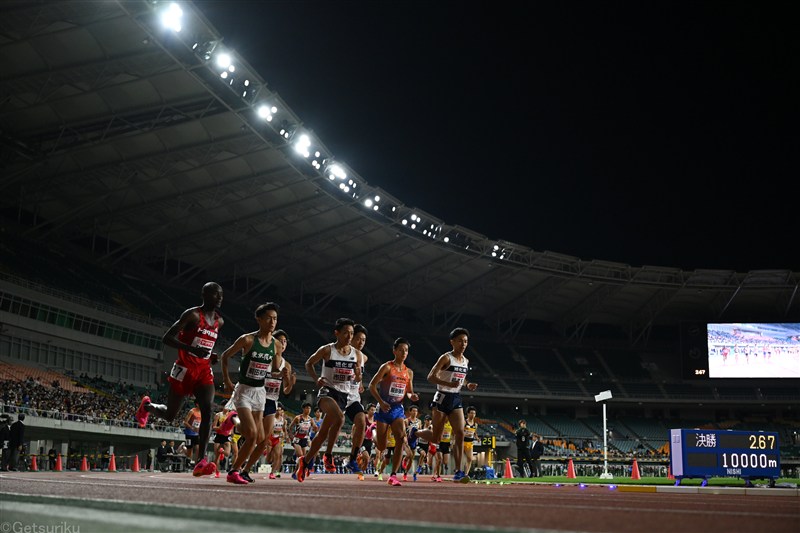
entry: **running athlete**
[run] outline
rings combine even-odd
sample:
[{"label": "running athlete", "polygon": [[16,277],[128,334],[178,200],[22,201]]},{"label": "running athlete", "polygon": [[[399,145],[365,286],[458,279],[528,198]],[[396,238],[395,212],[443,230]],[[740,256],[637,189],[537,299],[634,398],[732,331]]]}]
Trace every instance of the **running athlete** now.
[{"label": "running athlete", "polygon": [[292,436],[292,445],[295,451],[296,456],[300,458],[308,452],[311,440],[309,435],[314,425],[314,419],[310,417],[311,404],[305,401],[302,405],[302,412],[294,417],[288,426],[287,433]]},{"label": "running athlete", "polygon": [[[413,427],[409,431],[409,439],[411,440],[412,433],[416,438],[417,444],[417,450],[419,453],[419,458],[418,467],[416,471],[417,474],[428,473],[431,471],[430,464],[430,460],[428,452],[429,445],[428,441],[423,438],[423,436],[419,436],[419,431],[412,431]],[[432,427],[432,419],[431,415],[425,415],[421,429],[426,429],[430,430]]]},{"label": "running athlete", "polygon": [[275,340],[275,354],[270,371],[265,378],[264,384],[266,400],[263,409],[263,417],[262,421],[264,438],[258,442],[243,469],[244,472],[249,472],[264,453],[269,444],[269,438],[272,434],[279,396],[282,390],[285,395],[290,394],[296,380],[296,375],[292,370],[291,364],[282,357],[288,342],[288,336],[284,330],[275,330],[272,335]]},{"label": "running athlete", "polygon": [[213,475],[216,471],[215,465],[206,460],[206,448],[211,433],[212,403],[214,395],[214,380],[212,366],[217,360],[217,354],[212,352],[224,321],[218,312],[223,300],[223,291],[220,285],[214,282],[207,282],[202,289],[203,305],[186,309],[165,334],[162,339],[164,344],[178,350],[178,357],[172,368],[168,379],[170,386],[166,405],[151,403],[150,396],[144,396],[134,417],[141,428],[145,427],[150,414],[171,422],[180,410],[186,396],[194,395],[200,411],[201,419],[198,429],[198,447],[195,458],[196,462],[193,472],[194,476]]},{"label": "running athlete", "polygon": [[[349,461],[346,466],[351,472],[359,474],[359,479],[363,479],[363,474],[357,460],[365,435],[366,421],[364,409],[361,400],[361,395],[364,391],[363,380],[363,373],[368,357],[363,352],[367,337],[367,329],[361,324],[355,324],[353,338],[350,345],[362,352],[363,360],[361,369],[362,375],[362,381],[352,383],[348,395],[345,415],[352,422],[351,435],[352,446]],[[329,439],[326,453],[322,456],[327,473],[335,470],[332,460],[333,445]]]},{"label": "running athlete", "polygon": [[463,460],[465,477],[469,475],[473,458],[473,449],[474,441],[477,440],[477,430],[478,422],[476,416],[476,408],[470,405],[467,409],[467,417],[465,422]]},{"label": "running athlete", "polygon": [[272,432],[269,438],[269,448],[267,454],[267,460],[272,467],[268,478],[273,479],[280,478],[283,454],[283,444],[286,437],[285,426],[286,419],[283,406],[280,402],[277,402],[272,428]]},{"label": "running athlete", "polygon": [[[354,332],[354,320],[347,318],[341,318],[336,321],[334,328],[335,342],[321,346],[305,363],[307,373],[319,388],[317,402],[323,414],[323,421],[305,456],[297,457],[296,477],[299,482],[304,481],[306,472],[313,467],[314,458],[327,440],[332,447],[344,422],[344,412],[353,381],[362,381],[361,370],[363,363],[363,355],[360,350],[350,345]],[[321,374],[318,378],[315,367],[320,361],[322,365]]]},{"label": "running athlete", "polygon": [[[418,418],[419,409],[417,405],[412,405],[408,410],[405,422],[406,422],[407,442],[407,455],[408,465],[403,469],[407,471],[410,470],[413,474],[414,482],[417,478],[417,468],[415,467],[416,457],[416,451],[418,443],[418,439],[415,439],[412,443],[410,436],[412,428],[417,430],[422,429],[422,419]],[[416,431],[414,431],[415,437],[416,435]]]},{"label": "running athlete", "polygon": [[230,458],[228,465],[232,464],[236,459],[238,455],[238,448],[237,444],[232,438],[232,434],[235,428],[240,422],[236,411],[229,408],[227,404],[220,413],[215,416],[214,425],[215,434],[214,439],[214,453],[216,470],[215,477],[219,478],[220,461],[226,456]]},{"label": "running athlete", "polygon": [[418,401],[419,397],[413,390],[413,371],[404,364],[408,355],[410,344],[406,339],[400,337],[395,340],[393,344],[394,359],[383,364],[370,382],[369,389],[372,395],[376,399],[379,408],[375,413],[375,420],[377,424],[376,445],[379,454],[386,446],[387,432],[390,427],[395,440],[395,451],[392,458],[392,466],[388,484],[394,486],[400,486],[401,482],[397,478],[405,442],[405,413],[403,402],[407,397],[413,401]]},{"label": "running athlete", "polygon": [[429,441],[429,452],[434,455],[437,450],[436,443],[440,442],[445,420],[449,420],[453,429],[452,439],[453,443],[453,457],[458,469],[454,476],[453,481],[469,482],[469,478],[460,470],[462,462],[464,431],[465,422],[460,392],[463,386],[472,392],[477,388],[478,384],[474,382],[468,382],[466,378],[469,367],[469,360],[463,355],[468,345],[469,332],[464,328],[455,328],[450,334],[450,342],[452,350],[441,355],[428,374],[428,381],[438,387],[431,404],[433,421],[432,431],[422,430],[411,434],[416,433],[417,438],[422,438]]},{"label": "running athlete", "polygon": [[359,465],[362,471],[358,475],[358,479],[363,482],[364,479],[364,472],[366,472],[370,464],[372,458],[373,438],[377,426],[374,420],[374,415],[376,408],[375,404],[369,403],[365,414],[366,424],[364,437],[362,444],[359,459],[360,465]]},{"label": "running athlete", "polygon": [[[276,342],[272,335],[277,323],[279,306],[271,301],[256,307],[255,318],[259,327],[257,331],[242,335],[227,349],[222,354],[222,370],[226,391],[233,393],[231,398],[240,419],[239,431],[245,440],[236,459],[228,472],[226,481],[235,484],[246,484],[254,482],[247,469],[239,470],[246,461],[248,465],[255,463],[251,456],[259,443],[264,440],[263,410],[266,400],[265,379],[272,370],[276,352]],[[243,354],[239,367],[239,379],[235,389],[229,375],[228,364],[230,358],[237,353]]]},{"label": "running athlete", "polygon": [[198,455],[199,443],[199,436],[198,431],[201,421],[201,413],[197,402],[195,400],[194,406],[187,414],[183,422],[186,441],[184,448],[185,455],[191,460],[192,457]]},{"label": "running athlete", "polygon": [[437,479],[434,481],[441,482],[441,474],[447,474],[451,453],[452,424],[446,419],[442,432],[441,440],[440,440],[437,453],[434,457],[434,470]]}]

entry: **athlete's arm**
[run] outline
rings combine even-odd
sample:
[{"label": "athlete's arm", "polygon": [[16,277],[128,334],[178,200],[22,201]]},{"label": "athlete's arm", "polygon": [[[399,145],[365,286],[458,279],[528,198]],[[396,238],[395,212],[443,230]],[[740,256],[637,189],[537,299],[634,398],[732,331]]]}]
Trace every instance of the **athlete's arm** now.
[{"label": "athlete's arm", "polygon": [[162,338],[162,342],[167,346],[186,351],[203,358],[210,354],[210,348],[198,346],[192,346],[181,342],[178,338],[179,332],[196,327],[200,320],[198,308],[189,308],[182,313],[180,317],[167,331]]},{"label": "athlete's arm", "polygon": [[323,345],[313,354],[309,357],[305,363],[305,368],[309,377],[311,377],[315,384],[319,387],[326,385],[327,380],[318,376],[315,369],[315,365],[324,359],[326,360],[330,358],[331,350],[331,345]]},{"label": "athlete's arm", "polygon": [[449,356],[446,352],[445,354],[441,355],[435,364],[431,369],[426,379],[431,383],[435,385],[449,386],[453,385],[453,382],[445,381],[439,377],[439,372],[447,367],[449,363]]},{"label": "athlete's arm", "polygon": [[241,336],[227,349],[222,353],[221,360],[222,373],[226,391],[229,393],[233,391],[234,387],[229,375],[228,362],[231,357],[236,353],[249,351],[252,346],[253,340],[253,336],[249,333]]},{"label": "athlete's arm", "polygon": [[377,373],[372,378],[369,384],[369,388],[370,392],[375,399],[382,411],[388,412],[391,406],[385,401],[381,397],[377,389],[378,384],[390,371],[389,362],[382,364]]}]

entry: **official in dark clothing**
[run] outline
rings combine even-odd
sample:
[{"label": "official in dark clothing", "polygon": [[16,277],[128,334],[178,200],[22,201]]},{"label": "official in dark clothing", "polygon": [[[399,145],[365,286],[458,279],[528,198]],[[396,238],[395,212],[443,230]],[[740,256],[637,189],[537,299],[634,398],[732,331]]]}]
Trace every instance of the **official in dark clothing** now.
[{"label": "official in dark clothing", "polygon": [[531,454],[533,467],[531,471],[532,477],[541,477],[540,460],[544,452],[544,446],[541,441],[541,437],[537,434],[532,434],[532,439]]},{"label": "official in dark clothing", "polygon": [[528,466],[528,471],[532,475],[534,471],[534,467],[532,462],[531,449],[531,432],[526,428],[527,424],[525,420],[519,420],[519,427],[516,431],[517,457],[518,455],[517,463],[519,475],[525,477],[529,476],[523,466],[526,462]]},{"label": "official in dark clothing", "polygon": [[24,442],[24,435],[25,427],[24,423],[25,415],[24,413],[20,413],[16,422],[12,423],[10,429],[10,455],[8,467],[9,470],[15,470],[19,459],[19,455]]},{"label": "official in dark clothing", "polygon": [[8,470],[8,467],[10,459],[10,441],[11,437],[10,426],[10,416],[4,413],[0,417],[0,449],[2,449],[2,456],[0,460],[0,470],[4,471]]}]

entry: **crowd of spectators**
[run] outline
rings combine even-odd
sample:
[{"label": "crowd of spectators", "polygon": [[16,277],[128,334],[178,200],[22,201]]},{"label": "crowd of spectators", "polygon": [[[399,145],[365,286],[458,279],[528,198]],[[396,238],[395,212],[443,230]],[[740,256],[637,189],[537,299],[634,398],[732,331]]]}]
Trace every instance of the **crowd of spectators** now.
[{"label": "crowd of spectators", "polygon": [[[90,378],[83,374],[78,380],[91,389],[86,392],[74,392],[65,390],[55,381],[51,383],[42,383],[37,377],[29,376],[22,380],[0,379],[0,412],[26,412],[32,416],[127,427],[135,427],[133,418],[141,393],[132,386],[121,383],[106,382],[100,377]],[[179,416],[170,424],[164,424],[159,427],[172,428],[181,428],[183,416]],[[153,395],[158,398],[158,394]]]}]

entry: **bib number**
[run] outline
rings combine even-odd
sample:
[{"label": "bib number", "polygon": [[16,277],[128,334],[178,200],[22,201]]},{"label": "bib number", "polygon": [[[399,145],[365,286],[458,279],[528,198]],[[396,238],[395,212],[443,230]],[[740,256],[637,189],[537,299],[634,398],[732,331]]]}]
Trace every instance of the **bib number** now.
[{"label": "bib number", "polygon": [[170,373],[170,377],[177,381],[182,382],[187,372],[187,368],[179,365],[177,363],[174,363]]}]

